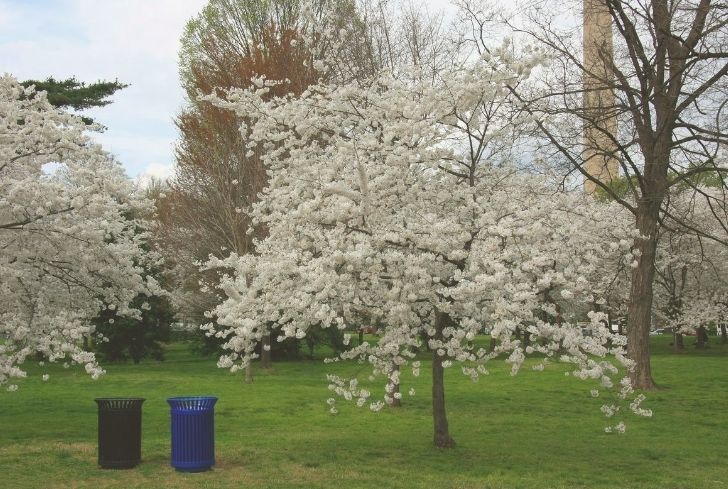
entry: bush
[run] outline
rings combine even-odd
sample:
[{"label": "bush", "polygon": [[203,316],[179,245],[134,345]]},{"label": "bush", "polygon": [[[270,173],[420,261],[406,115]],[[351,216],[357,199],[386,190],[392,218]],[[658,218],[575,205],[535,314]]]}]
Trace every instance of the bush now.
[{"label": "bush", "polygon": [[[96,344],[96,352],[103,361],[110,362],[126,361],[130,359],[138,364],[142,359],[151,358],[158,360],[164,360],[164,351],[161,344],[170,340],[170,325],[173,319],[171,308],[166,298],[138,296],[134,302],[133,306],[142,309],[141,319],[117,316],[113,310],[105,309],[95,321],[97,334],[103,337]],[[151,306],[145,310],[141,307],[145,301]]]}]

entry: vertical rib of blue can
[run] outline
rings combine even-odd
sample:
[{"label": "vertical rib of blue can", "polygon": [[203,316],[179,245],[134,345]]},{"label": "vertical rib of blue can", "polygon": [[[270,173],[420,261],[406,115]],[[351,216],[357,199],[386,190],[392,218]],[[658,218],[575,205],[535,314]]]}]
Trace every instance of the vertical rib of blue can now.
[{"label": "vertical rib of blue can", "polygon": [[166,399],[171,407],[171,465],[179,471],[190,472],[198,472],[208,470],[215,464],[214,443],[214,407],[218,398],[209,396],[191,396],[187,397],[177,397]]}]

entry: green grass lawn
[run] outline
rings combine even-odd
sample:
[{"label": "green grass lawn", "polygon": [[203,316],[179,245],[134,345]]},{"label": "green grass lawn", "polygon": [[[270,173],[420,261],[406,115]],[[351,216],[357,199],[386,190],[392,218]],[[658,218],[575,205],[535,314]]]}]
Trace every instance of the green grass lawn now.
[{"label": "green grass lawn", "polygon": [[[328,414],[326,372],[354,372],[359,365],[328,365],[310,361],[277,363],[271,372],[256,371],[255,383],[244,385],[241,376],[216,368],[215,359],[194,357],[183,343],[169,346],[167,361],[105,366],[109,374],[95,382],[77,368],[51,367],[51,379],[43,384],[35,367],[16,393],[0,392],[0,488],[194,488],[239,487],[302,488],[376,487],[389,488],[728,488],[728,350],[713,336],[710,350],[696,353],[690,345],[682,355],[669,352],[669,337],[654,338],[653,371],[662,390],[648,394],[645,406],[655,410],[652,418],[627,417],[628,431],[623,435],[607,435],[603,431],[606,421],[599,412],[600,400],[589,397],[590,384],[564,376],[561,366],[540,373],[525,369],[516,377],[511,377],[504,365],[496,365],[491,374],[474,384],[454,368],[446,372],[448,410],[451,432],[458,444],[452,451],[432,448],[428,365],[424,362],[420,379],[403,375],[405,390],[414,385],[418,395],[404,398],[404,407],[375,413],[339,401],[339,415]],[[164,399],[171,396],[212,394],[220,397],[216,410],[216,465],[213,471],[196,474],[176,473],[169,465],[169,408]],[[133,470],[100,470],[96,463],[96,407],[93,398],[109,396],[144,396],[142,464]]]}]

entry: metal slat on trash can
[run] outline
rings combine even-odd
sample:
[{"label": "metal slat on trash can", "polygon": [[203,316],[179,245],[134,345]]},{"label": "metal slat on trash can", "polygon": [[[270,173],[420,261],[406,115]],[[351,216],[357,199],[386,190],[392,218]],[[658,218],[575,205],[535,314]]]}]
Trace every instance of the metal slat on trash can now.
[{"label": "metal slat on trash can", "polygon": [[142,405],[144,398],[98,398],[94,400],[98,407],[98,462],[101,467],[110,469],[133,468],[141,462],[141,439]]},{"label": "metal slat on trash can", "polygon": [[208,470],[215,464],[214,441],[214,406],[219,398],[210,396],[187,396],[166,399],[171,408],[171,465],[179,471],[190,472],[198,472]]}]

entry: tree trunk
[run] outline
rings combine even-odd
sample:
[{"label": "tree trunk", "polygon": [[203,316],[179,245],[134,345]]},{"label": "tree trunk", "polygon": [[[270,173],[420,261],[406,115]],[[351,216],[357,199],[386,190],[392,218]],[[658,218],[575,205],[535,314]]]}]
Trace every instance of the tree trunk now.
[{"label": "tree trunk", "polygon": [[707,332],[704,326],[700,326],[696,331],[697,336],[696,337],[696,341],[695,346],[699,349],[706,349],[708,340]]},{"label": "tree trunk", "polygon": [[[437,353],[437,349],[433,349],[432,354],[432,396],[433,412],[434,434],[434,445],[439,448],[452,448],[456,444],[449,434],[448,424],[445,407],[444,372],[444,368],[442,364],[442,359]],[[448,321],[448,317],[445,313],[436,312],[436,317],[435,326],[436,332],[435,339],[442,340],[442,332]]]},{"label": "tree trunk", "polygon": [[725,323],[720,325],[721,337],[721,343],[724,344],[728,343],[728,339],[727,330]]},{"label": "tree trunk", "polygon": [[253,382],[253,378],[252,367],[250,363],[245,367],[245,384],[249,384]]},{"label": "tree trunk", "polygon": [[639,205],[637,217],[637,228],[643,237],[635,239],[635,248],[640,254],[636,258],[637,264],[632,273],[627,329],[627,356],[635,362],[634,370],[630,373],[630,378],[634,387],[638,389],[649,390],[656,388],[651,372],[649,341],[651,322],[653,295],[653,285],[655,270],[655,259],[657,240],[657,227],[659,211],[659,202],[655,203],[657,198],[643,200]]},{"label": "tree trunk", "polygon": [[[393,389],[391,393],[392,398],[392,402],[389,407],[393,407],[397,408],[401,407],[401,397],[394,396],[400,394],[400,383],[392,384]],[[394,365],[393,372],[400,370],[399,365]]]},{"label": "tree trunk", "polygon": [[269,369],[272,367],[270,346],[271,342],[270,341],[270,334],[268,334],[263,336],[261,350],[261,367],[265,369]]},{"label": "tree trunk", "polygon": [[675,352],[679,352],[683,350],[684,350],[684,345],[683,336],[680,332],[675,332],[674,335],[674,343],[673,348]]}]

